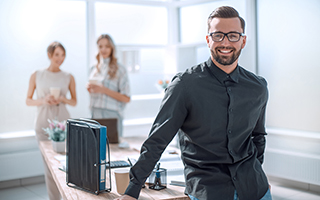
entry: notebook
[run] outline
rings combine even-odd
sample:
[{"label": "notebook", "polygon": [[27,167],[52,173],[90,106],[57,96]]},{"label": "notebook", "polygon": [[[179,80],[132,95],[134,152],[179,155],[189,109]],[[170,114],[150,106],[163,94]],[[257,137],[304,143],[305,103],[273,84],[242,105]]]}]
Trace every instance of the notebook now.
[{"label": "notebook", "polygon": [[105,118],[103,119],[90,119],[96,121],[102,125],[107,127],[107,136],[109,143],[119,143],[119,139],[117,125],[117,118]]}]

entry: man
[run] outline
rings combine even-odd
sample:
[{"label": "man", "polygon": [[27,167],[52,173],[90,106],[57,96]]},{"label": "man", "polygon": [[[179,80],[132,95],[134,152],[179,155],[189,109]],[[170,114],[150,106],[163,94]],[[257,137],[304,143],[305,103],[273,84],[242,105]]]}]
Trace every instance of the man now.
[{"label": "man", "polygon": [[195,66],[175,76],[168,87],[159,112],[151,129],[149,136],[142,146],[140,158],[130,171],[131,180],[124,196],[118,199],[133,199],[138,198],[142,185],[154,167],[166,147],[178,130],[181,152],[181,156],[185,166],[186,192],[192,200],[231,200],[235,199],[248,200],[271,199],[267,178],[262,168],[263,157],[265,146],[265,114],[268,95],[267,84],[264,79],[246,70],[238,65],[239,56],[246,43],[246,37],[244,33],[245,22],[233,7],[222,6],[212,12],[208,19],[208,33],[206,40],[211,52],[211,56],[208,61]]}]

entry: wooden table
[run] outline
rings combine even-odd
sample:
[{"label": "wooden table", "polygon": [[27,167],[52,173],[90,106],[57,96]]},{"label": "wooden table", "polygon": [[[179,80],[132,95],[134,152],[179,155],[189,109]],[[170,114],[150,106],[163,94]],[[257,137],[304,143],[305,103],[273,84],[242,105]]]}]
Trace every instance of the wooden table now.
[{"label": "wooden table", "polygon": [[[116,187],[114,175],[112,170],[112,188],[111,192],[104,192],[97,195],[91,193],[67,186],[66,183],[66,173],[60,170],[59,168],[61,165],[59,161],[54,158],[56,155],[62,155],[53,151],[51,141],[41,141],[39,147],[42,154],[50,170],[60,192],[64,200],[97,199],[105,200],[108,199],[113,199],[120,196],[116,191]],[[184,187],[174,186],[167,184],[167,188],[159,191],[148,189],[148,187],[143,188],[140,193],[139,200],[165,199],[168,200],[189,200],[189,197],[184,194]],[[134,137],[121,138],[121,142],[125,141],[130,144],[130,148],[124,149],[120,149],[117,144],[110,144],[110,154],[111,160],[126,160],[128,155],[135,155],[139,154],[138,150],[145,138]]]}]

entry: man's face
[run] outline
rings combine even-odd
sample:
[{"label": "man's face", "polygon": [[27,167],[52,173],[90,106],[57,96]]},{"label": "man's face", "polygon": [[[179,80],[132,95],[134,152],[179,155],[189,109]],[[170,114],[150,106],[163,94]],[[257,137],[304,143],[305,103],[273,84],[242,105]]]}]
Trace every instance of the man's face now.
[{"label": "man's face", "polygon": [[[206,36],[207,44],[210,49],[213,60],[216,64],[218,63],[221,65],[227,66],[239,61],[238,60],[238,59],[242,49],[244,48],[246,41],[246,36],[240,36],[240,40],[236,42],[230,42],[227,37],[226,35],[223,40],[219,42],[213,41],[211,36]],[[240,20],[236,17],[237,18],[213,18],[210,24],[211,26],[209,30],[209,33],[214,32],[220,32],[225,33],[234,32],[243,33]]]}]

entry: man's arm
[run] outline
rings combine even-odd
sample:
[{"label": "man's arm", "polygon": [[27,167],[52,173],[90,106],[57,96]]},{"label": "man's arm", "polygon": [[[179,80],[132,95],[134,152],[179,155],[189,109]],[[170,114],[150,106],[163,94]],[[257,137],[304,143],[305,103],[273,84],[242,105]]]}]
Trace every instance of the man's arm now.
[{"label": "man's arm", "polygon": [[140,156],[136,164],[131,168],[130,173],[130,182],[125,194],[135,198],[138,198],[141,188],[145,181],[152,171],[160,158],[162,153],[174,137],[179,129],[182,125],[187,115],[186,102],[185,104],[187,98],[185,94],[184,84],[179,76],[176,76],[170,84],[166,90],[166,92],[161,104],[160,110],[155,120],[151,129],[148,137],[144,143],[141,148]]},{"label": "man's arm", "polygon": [[265,135],[267,135],[265,128],[265,119],[266,105],[264,105],[261,112],[255,128],[252,134],[252,140],[255,145],[256,148],[258,153],[257,156],[257,157],[261,164],[263,163],[264,157],[265,145],[266,141],[265,139]]}]

